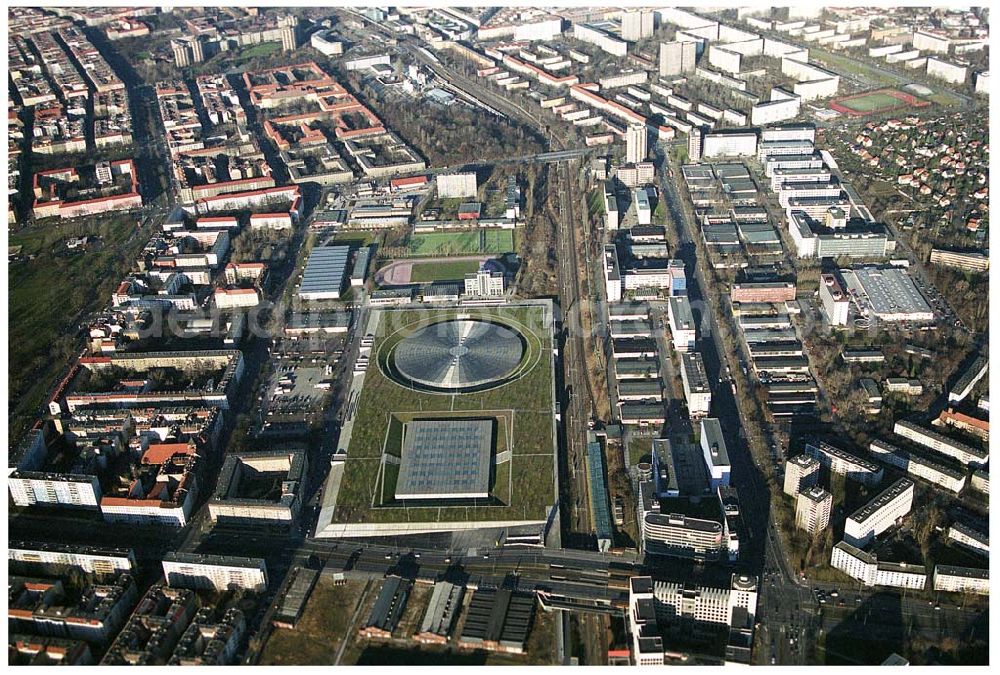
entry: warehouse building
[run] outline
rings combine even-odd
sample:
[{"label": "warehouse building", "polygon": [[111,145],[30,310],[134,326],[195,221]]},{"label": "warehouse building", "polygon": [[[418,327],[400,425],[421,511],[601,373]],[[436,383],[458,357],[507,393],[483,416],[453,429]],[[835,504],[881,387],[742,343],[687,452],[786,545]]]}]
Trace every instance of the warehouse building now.
[{"label": "warehouse building", "polygon": [[861,267],[854,269],[845,269],[840,271],[848,292],[854,301],[862,315],[872,315],[885,322],[929,322],[935,319],[934,312],[906,270],[898,268]]},{"label": "warehouse building", "polygon": [[535,595],[508,589],[479,588],[474,592],[466,613],[465,623],[458,643],[460,647],[521,654],[524,650],[524,645],[531,627],[535,609]]},{"label": "warehouse building", "polygon": [[384,581],[367,621],[359,631],[360,635],[367,638],[390,639],[400,620],[407,603],[413,582],[395,575],[389,575]]},{"label": "warehouse building", "polygon": [[910,512],[913,503],[914,483],[906,478],[900,478],[870,501],[848,517],[845,523],[844,541],[855,546],[864,547],[876,537],[890,528],[900,519]]},{"label": "warehouse building", "polygon": [[449,640],[457,618],[461,610],[465,591],[465,586],[444,581],[440,581],[435,584],[418,632],[413,636],[416,641],[426,644],[431,643],[444,644]]},{"label": "warehouse building", "polygon": [[318,300],[339,299],[345,281],[350,253],[350,246],[322,246],[313,249],[303,272],[301,283],[298,290],[298,297],[303,300]]}]

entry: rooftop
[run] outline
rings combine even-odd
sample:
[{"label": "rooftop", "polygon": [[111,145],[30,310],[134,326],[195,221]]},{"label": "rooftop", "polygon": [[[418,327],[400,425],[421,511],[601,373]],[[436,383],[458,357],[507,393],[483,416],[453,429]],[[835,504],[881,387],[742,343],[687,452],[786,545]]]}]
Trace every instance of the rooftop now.
[{"label": "rooftop", "polygon": [[914,485],[912,481],[906,478],[900,478],[889,487],[863,506],[850,515],[849,519],[861,524],[865,522],[872,517],[879,511],[908,490],[912,490]]},{"label": "rooftop", "polygon": [[395,499],[487,498],[489,494],[494,420],[472,419],[452,419],[448,420],[416,420],[405,425],[401,462],[395,492]]}]

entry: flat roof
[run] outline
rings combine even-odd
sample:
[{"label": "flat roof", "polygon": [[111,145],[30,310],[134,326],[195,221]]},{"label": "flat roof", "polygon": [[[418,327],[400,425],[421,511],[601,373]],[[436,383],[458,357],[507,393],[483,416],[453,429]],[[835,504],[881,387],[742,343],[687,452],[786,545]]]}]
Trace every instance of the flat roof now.
[{"label": "flat roof", "polygon": [[873,268],[869,267],[842,271],[842,275],[850,293],[858,293],[866,298],[873,312],[877,315],[907,313],[932,313],[931,308],[906,271],[898,268]]},{"label": "flat roof", "polygon": [[339,292],[343,284],[350,254],[350,246],[322,246],[313,249],[310,255],[303,273],[301,285],[298,291],[299,295],[313,293],[332,293]]},{"label": "flat roof", "polygon": [[973,568],[945,565],[935,565],[935,576],[941,575],[962,577],[967,578],[989,580],[989,569]]},{"label": "flat roof", "polygon": [[453,419],[449,420],[417,420],[405,424],[401,462],[395,492],[395,499],[485,498],[489,496],[490,470],[492,459],[492,438],[494,421],[478,419]]},{"label": "flat roof", "polygon": [[709,417],[701,420],[702,444],[710,449],[710,453],[705,457],[709,457],[714,466],[730,466],[730,460],[721,427],[719,419]]},{"label": "flat roof", "polygon": [[880,493],[873,499],[853,513],[849,518],[860,524],[873,517],[876,513],[902,494],[907,490],[913,490],[914,482],[906,478],[900,478],[886,489]]},{"label": "flat roof", "polygon": [[681,354],[682,365],[691,392],[709,392],[708,380],[703,361],[700,352],[689,352]]},{"label": "flat roof", "polygon": [[656,461],[661,489],[676,491],[679,495],[700,495],[710,486],[703,459],[696,445],[683,443],[674,443],[667,439],[653,439],[653,454]]}]

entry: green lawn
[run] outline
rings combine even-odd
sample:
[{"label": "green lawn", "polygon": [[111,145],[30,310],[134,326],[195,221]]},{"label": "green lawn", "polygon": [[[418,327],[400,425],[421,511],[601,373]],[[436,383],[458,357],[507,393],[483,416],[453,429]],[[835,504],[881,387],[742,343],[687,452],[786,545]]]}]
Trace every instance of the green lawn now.
[{"label": "green lawn", "polygon": [[[76,353],[75,342],[70,336],[82,311],[93,311],[108,303],[110,294],[128,270],[146,240],[143,234],[128,238],[136,232],[134,216],[106,216],[99,221],[83,219],[66,222],[45,222],[9,236],[9,246],[22,245],[22,255],[35,255],[33,260],[8,265],[9,301],[8,341],[10,440],[14,440],[31,425],[44,398],[60,372],[67,368],[70,357]],[[88,235],[100,235],[101,249],[69,254],[64,243],[68,237]]]},{"label": "green lawn", "polygon": [[410,237],[408,245],[409,251],[413,256],[447,255],[472,255],[481,253],[494,254],[501,254],[513,251],[513,233],[509,230],[469,230],[456,232],[438,232],[414,234]]},{"label": "green lawn", "polygon": [[270,56],[275,54],[281,51],[281,44],[278,42],[266,42],[254,45],[241,51],[238,58],[240,62],[249,60],[254,58]]},{"label": "green lawn", "polygon": [[867,65],[857,63],[845,57],[810,47],[810,59],[827,64],[832,70],[845,74],[861,77],[877,85],[895,85],[902,81],[902,78],[890,77],[879,72]]},{"label": "green lawn", "polygon": [[416,283],[463,280],[466,274],[475,273],[479,268],[479,262],[474,260],[465,260],[461,261],[449,261],[418,263],[412,265],[410,281]]},{"label": "green lawn", "polygon": [[[521,378],[489,391],[458,395],[448,395],[416,392],[401,386],[386,377],[379,365],[389,354],[393,345],[416,328],[415,323],[429,319],[440,320],[454,316],[459,310],[405,310],[385,313],[379,326],[373,358],[366,373],[334,518],[336,522],[395,522],[402,519],[445,521],[544,518],[545,507],[553,502],[552,396],[551,391],[551,338],[544,331],[537,333],[528,327],[541,324],[542,309],[537,307],[504,307],[465,310],[461,313],[484,318],[494,316],[520,325],[528,342]],[[514,454],[510,471],[515,492],[510,506],[431,507],[417,508],[371,507],[373,496],[379,493],[378,477],[387,425],[394,417],[405,419],[416,415],[484,413],[504,420],[513,409],[512,447]],[[501,445],[506,445],[505,433],[497,435]],[[498,467],[497,485],[503,477]],[[497,494],[505,502],[507,494]]]}]

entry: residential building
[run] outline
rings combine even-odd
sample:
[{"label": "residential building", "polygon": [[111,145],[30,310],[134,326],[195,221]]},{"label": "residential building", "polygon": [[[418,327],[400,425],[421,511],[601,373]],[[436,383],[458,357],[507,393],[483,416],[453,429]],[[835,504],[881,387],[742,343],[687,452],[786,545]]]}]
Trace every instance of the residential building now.
[{"label": "residential building", "polygon": [[824,442],[820,442],[817,444],[807,443],[805,450],[806,454],[816,459],[832,473],[840,474],[866,485],[877,485],[883,478],[883,469],[876,464]]},{"label": "residential building", "polygon": [[707,417],[700,420],[700,443],[705,463],[710,475],[711,489],[715,490],[721,486],[726,486],[730,485],[731,464],[719,419]]},{"label": "residential building", "polygon": [[989,595],[989,569],[960,567],[947,565],[936,565],[934,569],[933,590],[938,591],[953,592],[966,594]]},{"label": "residential building", "polygon": [[827,528],[829,523],[832,506],[832,494],[818,485],[814,485],[799,492],[796,501],[795,523],[797,528],[805,530],[811,536],[815,536]]},{"label": "residential building", "polygon": [[647,154],[647,136],[646,125],[642,124],[632,124],[626,130],[626,162],[629,164],[637,164],[646,160]]},{"label": "residential building", "polygon": [[104,548],[81,545],[36,542],[8,541],[8,558],[10,562],[26,563],[38,568],[42,571],[54,571],[64,566],[75,567],[89,574],[103,575],[134,572],[136,568],[136,558],[133,549]]},{"label": "residential building", "polygon": [[259,559],[178,552],[166,553],[162,561],[163,574],[168,586],[175,588],[227,590],[239,589],[261,592],[266,590],[268,580],[265,560]]},{"label": "residential building", "polygon": [[877,439],[870,443],[870,450],[875,457],[882,461],[905,470],[909,475],[920,478],[957,494],[963,489],[966,483],[966,472],[957,467],[948,465],[945,461],[935,461],[914,452],[907,451]]},{"label": "residential building", "polygon": [[215,607],[202,607],[195,615],[179,639],[167,664],[180,666],[233,665],[246,630],[246,622],[243,612],[236,608],[230,608],[218,617],[220,610]]},{"label": "residential building", "polygon": [[807,454],[800,454],[786,460],[783,489],[785,494],[796,498],[800,492],[818,483],[820,471],[820,461]]},{"label": "residential building", "polygon": [[41,634],[101,644],[110,640],[121,627],[135,601],[137,590],[131,574],[119,574],[106,582],[87,585],[68,593],[61,580],[13,576],[8,576],[8,627],[11,632]]},{"label": "residential building", "polygon": [[659,76],[664,77],[671,77],[693,73],[696,67],[697,43],[693,41],[673,41],[659,44]]},{"label": "residential building", "polygon": [[976,554],[989,556],[989,534],[969,525],[959,522],[955,522],[950,527],[947,534],[947,539]]},{"label": "residential building", "polygon": [[855,546],[864,547],[876,537],[893,526],[912,509],[914,486],[913,482],[906,478],[900,478],[870,501],[848,517],[845,523],[844,540]]},{"label": "residential building", "polygon": [[989,459],[989,450],[973,447],[934,431],[905,420],[898,420],[894,426],[894,433],[941,454],[958,460],[961,464],[975,468],[985,466]]},{"label": "residential building", "polygon": [[164,665],[171,658],[175,646],[196,612],[199,602],[194,592],[186,589],[172,589],[156,583],[149,589],[136,606],[126,625],[117,636],[101,661],[101,665]]},{"label": "residential building", "polygon": [[634,42],[651,37],[653,33],[654,23],[654,13],[651,11],[623,11],[621,15],[621,38],[627,41]]},{"label": "residential building", "polygon": [[922,565],[902,563],[879,562],[876,556],[866,552],[842,540],[835,545],[831,557],[831,566],[843,572],[866,586],[885,586],[920,590],[926,586],[926,568]]}]

